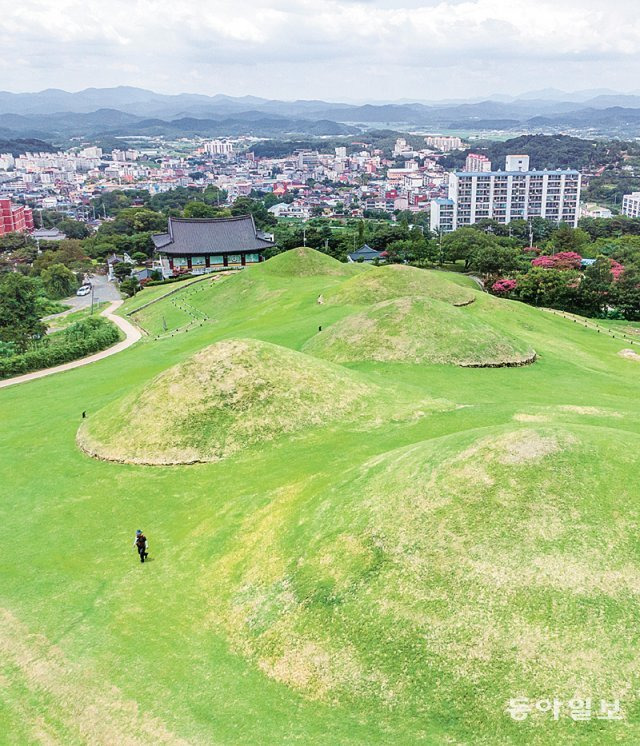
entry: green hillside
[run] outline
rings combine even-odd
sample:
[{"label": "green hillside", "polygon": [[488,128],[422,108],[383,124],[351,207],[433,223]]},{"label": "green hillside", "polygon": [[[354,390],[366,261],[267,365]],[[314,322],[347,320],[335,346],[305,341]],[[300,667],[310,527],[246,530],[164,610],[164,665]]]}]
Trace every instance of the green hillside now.
[{"label": "green hillside", "polygon": [[[382,407],[374,403],[381,398],[382,390],[356,373],[285,348],[256,340],[223,340],[205,348],[99,412],[82,424],[78,434],[78,445],[89,454],[106,460],[154,465],[182,464],[217,461],[256,444],[262,445],[283,435],[313,426],[320,428],[338,420],[373,420],[381,415]],[[414,401],[412,410],[429,403]],[[409,404],[403,402],[402,410],[409,413]]]},{"label": "green hillside", "polygon": [[427,297],[449,303],[461,305],[475,301],[477,293],[452,282],[452,276],[448,273],[424,270],[402,265],[379,266],[360,273],[341,285],[327,297],[330,303],[366,305],[409,295]]},{"label": "green hillside", "polygon": [[[149,333],[139,343],[96,364],[0,390],[0,454],[2,569],[0,576],[0,742],[10,744],[482,744],[634,744],[640,740],[638,633],[640,577],[639,519],[640,365],[625,349],[640,353],[640,340],[633,324],[592,324],[483,294],[466,278],[403,268],[347,267],[308,250],[295,250],[231,276],[197,282],[165,298],[157,288],[143,291],[123,308]],[[562,702],[558,715],[534,707],[525,721],[514,721],[505,710],[515,697]],[[535,349],[537,361],[520,367],[472,368],[460,364],[525,356]],[[149,536],[150,562],[141,565],[131,543],[138,527]],[[590,697],[594,708],[588,720],[572,720],[568,701]],[[600,718],[600,700],[620,700],[622,720]]]},{"label": "green hillside", "polygon": [[339,363],[371,361],[468,365],[509,365],[524,364],[533,360],[535,353],[533,349],[476,318],[471,308],[458,308],[427,297],[410,296],[375,304],[361,312],[352,314],[312,338],[304,347],[304,351]]}]

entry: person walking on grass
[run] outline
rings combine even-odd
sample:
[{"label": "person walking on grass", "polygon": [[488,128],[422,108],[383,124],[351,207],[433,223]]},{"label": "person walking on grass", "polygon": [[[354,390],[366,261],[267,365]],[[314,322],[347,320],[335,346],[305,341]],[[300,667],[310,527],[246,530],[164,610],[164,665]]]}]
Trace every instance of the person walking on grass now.
[{"label": "person walking on grass", "polygon": [[137,550],[140,557],[140,561],[144,564],[145,559],[148,555],[147,551],[148,547],[147,539],[141,530],[137,530],[134,541],[134,546]]}]

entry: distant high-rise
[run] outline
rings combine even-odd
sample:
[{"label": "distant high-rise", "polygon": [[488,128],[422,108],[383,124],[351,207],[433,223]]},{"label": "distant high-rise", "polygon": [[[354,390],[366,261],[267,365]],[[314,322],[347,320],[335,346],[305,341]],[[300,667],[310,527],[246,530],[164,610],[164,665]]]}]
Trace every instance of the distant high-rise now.
[{"label": "distant high-rise", "polygon": [[233,155],[233,145],[231,142],[220,140],[213,140],[204,144],[204,148],[205,152],[212,155]]},{"label": "distant high-rise", "polygon": [[462,148],[462,141],[459,137],[449,136],[433,135],[425,137],[425,144],[429,147],[442,152],[448,152]]},{"label": "distant high-rise", "polygon": [[492,164],[490,160],[485,155],[471,153],[467,156],[465,164],[465,172],[490,172]]},{"label": "distant high-rise", "polygon": [[505,170],[511,172],[525,172],[529,171],[530,163],[530,159],[528,155],[506,155],[506,163]]},{"label": "distant high-rise", "polygon": [[[578,222],[581,185],[581,174],[574,170],[550,171],[528,171],[529,161],[528,156],[507,156],[508,170],[487,172],[456,172],[449,175],[449,199],[452,204],[433,208],[431,229],[447,231],[471,225],[483,219],[492,219],[504,224],[514,220],[541,217],[558,223],[565,222],[576,228]],[[448,216],[452,210],[453,220]]]},{"label": "distant high-rise", "polygon": [[299,151],[297,156],[298,160],[298,167],[302,170],[312,169],[317,167],[320,163],[318,151],[306,150]]}]

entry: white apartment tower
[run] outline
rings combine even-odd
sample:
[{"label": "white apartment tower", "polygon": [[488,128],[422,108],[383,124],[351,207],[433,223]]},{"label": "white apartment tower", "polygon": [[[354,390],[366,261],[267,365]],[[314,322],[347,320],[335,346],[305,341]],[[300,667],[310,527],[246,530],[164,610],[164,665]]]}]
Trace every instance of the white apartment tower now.
[{"label": "white apartment tower", "polygon": [[425,138],[425,143],[428,147],[441,152],[448,152],[462,148],[462,140],[458,137],[452,136],[430,135]]},{"label": "white apartment tower", "polygon": [[204,144],[204,150],[207,154],[214,155],[233,155],[233,145],[231,142],[220,140],[213,140]]},{"label": "white apartment tower", "polygon": [[624,196],[623,197],[622,208],[621,210],[622,214],[628,217],[635,218],[640,217],[640,192],[635,192]]},{"label": "white apartment tower", "polygon": [[[578,222],[581,185],[581,174],[576,170],[542,171],[529,170],[528,156],[508,156],[507,161],[507,170],[491,172],[456,172],[449,175],[449,199],[453,204],[454,219],[442,228],[446,231],[472,225],[483,219],[493,219],[505,225],[513,220],[540,217],[560,223],[564,222],[576,228]],[[432,230],[439,230],[441,226],[432,224]]]},{"label": "white apartment tower", "polygon": [[465,164],[465,172],[491,172],[491,162],[485,155],[471,153],[467,156]]},{"label": "white apartment tower", "polygon": [[530,163],[530,159],[528,155],[506,155],[506,165],[505,170],[511,172],[525,172],[529,171]]}]

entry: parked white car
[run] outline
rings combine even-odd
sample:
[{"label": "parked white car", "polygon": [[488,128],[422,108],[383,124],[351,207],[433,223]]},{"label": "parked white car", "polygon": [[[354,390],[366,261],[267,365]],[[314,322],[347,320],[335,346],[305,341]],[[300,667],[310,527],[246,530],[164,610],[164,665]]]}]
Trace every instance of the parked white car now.
[{"label": "parked white car", "polygon": [[79,296],[85,296],[90,294],[92,289],[91,285],[83,285],[77,290],[76,295]]}]

